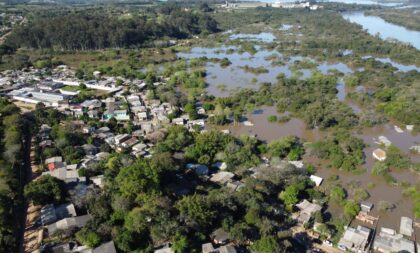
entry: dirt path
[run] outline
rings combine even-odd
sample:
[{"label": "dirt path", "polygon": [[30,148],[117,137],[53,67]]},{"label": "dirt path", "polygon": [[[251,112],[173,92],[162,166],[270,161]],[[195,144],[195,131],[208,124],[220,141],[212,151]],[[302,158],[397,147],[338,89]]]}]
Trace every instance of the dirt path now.
[{"label": "dirt path", "polygon": [[[22,232],[21,243],[19,253],[28,253],[33,252],[38,248],[42,238],[42,227],[33,227],[34,222],[40,217],[41,206],[35,206],[30,203],[29,204],[25,198],[25,205],[24,207],[25,213],[22,219],[23,224],[22,227],[24,228]],[[25,152],[24,167],[26,170],[26,183],[28,183],[35,179],[38,175],[38,166],[34,165],[35,155],[35,148],[33,144],[34,140],[31,134],[28,134],[24,144],[26,145]]]}]

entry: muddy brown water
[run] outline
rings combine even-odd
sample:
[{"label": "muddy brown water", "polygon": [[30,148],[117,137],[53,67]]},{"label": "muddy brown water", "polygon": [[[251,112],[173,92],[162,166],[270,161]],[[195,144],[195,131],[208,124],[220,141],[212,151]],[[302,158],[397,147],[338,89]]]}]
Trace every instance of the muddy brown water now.
[{"label": "muddy brown water", "polygon": [[[387,124],[382,126],[366,129],[355,135],[363,139],[368,146],[365,150],[366,161],[363,167],[367,170],[359,175],[339,170],[332,168],[328,168],[327,163],[313,157],[304,156],[305,163],[311,163],[315,165],[317,169],[316,175],[326,179],[333,175],[337,175],[341,184],[348,190],[350,197],[352,197],[352,188],[356,187],[367,190],[370,196],[367,200],[375,205],[371,215],[380,216],[378,227],[385,227],[394,229],[398,231],[401,216],[405,216],[414,218],[412,210],[413,206],[411,199],[402,195],[403,187],[387,184],[382,177],[371,175],[371,171],[374,161],[372,155],[372,151],[380,145],[376,143],[378,137],[382,135],[386,136],[392,143],[398,147],[413,160],[417,161],[420,157],[409,153],[409,148],[416,143],[420,143],[420,135],[413,135],[408,131],[404,129],[404,133],[397,133],[392,124]],[[246,115],[242,122],[230,125],[221,129],[229,129],[235,136],[244,135],[251,135],[267,142],[290,135],[298,136],[306,141],[312,142],[319,140],[324,137],[326,133],[317,129],[307,129],[305,124],[302,120],[294,118],[285,123],[271,123],[266,119],[271,115],[279,116],[284,115],[277,113],[275,107],[261,107]],[[406,182],[412,185],[420,184],[420,177],[407,170],[401,170],[399,171],[392,171],[391,174],[398,182]],[[380,201],[388,201],[396,206],[391,212],[379,212],[377,206]],[[334,216],[338,217],[342,209],[331,207],[327,211],[331,212]],[[247,120],[251,122],[254,126],[247,126],[243,123]],[[415,235],[420,236],[419,228]]]}]

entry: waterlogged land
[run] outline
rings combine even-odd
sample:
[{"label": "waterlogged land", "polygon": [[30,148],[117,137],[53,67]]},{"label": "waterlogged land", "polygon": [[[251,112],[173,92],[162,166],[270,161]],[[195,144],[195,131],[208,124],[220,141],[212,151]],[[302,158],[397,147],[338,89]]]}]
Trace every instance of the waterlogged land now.
[{"label": "waterlogged land", "polygon": [[[82,171],[90,176],[104,174],[107,186],[87,199],[85,209],[94,216],[94,222],[67,238],[94,245],[112,238],[120,252],[149,251],[170,240],[176,248],[185,252],[200,252],[202,244],[208,242],[212,231],[223,226],[240,249],[264,252],[300,252],[288,231],[296,224],[290,219],[294,204],[305,198],[324,204],[325,213],[316,219],[326,224],[336,243],[345,227],[354,217],[360,201],[367,200],[374,204],[373,214],[380,216],[379,225],[398,230],[401,216],[420,217],[418,192],[420,155],[410,151],[411,146],[420,144],[420,114],[419,109],[420,51],[398,40],[388,41],[363,30],[363,26],[350,22],[334,9],[316,11],[263,8],[230,12],[220,10],[214,13],[201,6],[190,10],[163,5],[143,17],[163,22],[155,26],[136,16],[129,22],[131,15],[121,11],[107,17],[107,24],[101,24],[99,39],[105,39],[89,45],[89,38],[95,38],[92,27],[100,18],[96,16],[88,26],[84,39],[60,46],[70,37],[72,29],[59,31],[67,36],[58,36],[49,41],[42,37],[42,31],[49,32],[56,24],[41,25],[51,19],[47,15],[35,21],[37,33],[34,37],[25,33],[26,26],[11,38],[23,47],[3,56],[3,65],[12,68],[35,67],[37,75],[47,79],[52,68],[63,63],[75,68],[75,77],[82,82],[95,79],[93,72],[99,70],[103,76],[120,76],[126,79],[123,96],[139,94],[149,107],[159,101],[175,106],[167,116],[171,119],[188,116],[189,120],[204,120],[206,131],[199,132],[200,127],[169,126],[167,122],[162,124],[167,130],[153,132],[144,140],[150,147],[150,159],[136,158],[130,154],[114,152],[105,144],[100,148],[112,152],[111,159]],[[34,114],[37,124],[47,123],[51,125],[53,142],[63,146],[68,143],[84,144],[97,141],[90,135],[74,133],[71,128],[61,127],[75,119],[38,106]],[[243,182],[243,190],[234,191],[202,179],[187,163],[204,164],[214,173],[213,163],[224,161],[228,171],[235,173],[237,184]],[[109,126],[113,133],[134,133],[136,125],[85,119],[91,126]],[[138,27],[147,27],[148,35],[134,33],[126,26],[122,33],[105,38],[107,26],[114,28],[121,18],[121,25],[134,24]],[[203,21],[199,27],[187,26],[182,34],[174,25],[165,31],[164,22],[191,22],[188,16],[189,11],[195,12],[191,17]],[[389,157],[385,162],[375,162],[371,152],[378,147],[385,149]],[[76,150],[47,150],[41,150],[40,158],[54,151],[73,161]],[[279,159],[292,161],[302,159],[307,168],[286,167]],[[309,183],[309,174],[315,174],[325,179],[320,188]],[[96,96],[82,88],[76,100],[80,102]],[[101,50],[80,51],[72,49],[86,46]],[[393,144],[388,147],[379,141],[384,136]],[[147,85],[139,90],[133,82],[144,81]],[[251,168],[262,170],[253,178]],[[175,32],[177,40],[165,40]],[[72,20],[72,14],[68,14],[66,23]],[[248,239],[254,242],[252,247],[247,244]],[[81,18],[81,25],[89,19]],[[411,38],[407,33],[400,37]],[[77,17],[85,17],[82,11]]]},{"label": "waterlogged land", "polygon": [[[303,24],[298,27],[290,23],[277,29],[270,28],[262,30],[255,28],[256,33],[248,33],[252,28],[241,27],[238,33],[231,31],[225,35],[223,43],[209,47],[196,47],[176,55],[181,58],[190,60],[195,58],[218,59],[227,59],[229,65],[225,66],[210,60],[206,65],[206,89],[209,94],[218,97],[228,97],[244,88],[258,91],[263,83],[277,83],[279,75],[304,81],[316,72],[336,77],[336,100],[345,104],[368,125],[374,124],[374,126],[361,125],[352,131],[352,135],[363,140],[366,146],[363,150],[363,161],[358,172],[347,172],[333,167],[330,162],[306,154],[304,161],[315,165],[317,169],[316,175],[327,179],[325,187],[339,182],[347,191],[350,198],[356,198],[363,188],[366,192],[365,200],[378,204],[386,201],[392,204],[392,211],[383,212],[377,204],[372,214],[381,217],[378,226],[398,228],[401,216],[413,217],[412,211],[414,204],[410,197],[404,197],[403,192],[407,186],[419,184],[419,174],[407,168],[402,170],[391,169],[386,176],[387,180],[382,176],[374,175],[373,168],[376,160],[372,157],[372,150],[384,146],[377,140],[381,136],[385,136],[409,159],[414,163],[420,162],[420,156],[411,152],[409,148],[420,143],[420,135],[405,129],[405,125],[398,121],[386,122],[385,118],[377,117],[375,108],[379,104],[373,101],[376,93],[380,91],[378,84],[372,84],[376,79],[382,82],[379,76],[382,71],[405,78],[411,76],[417,79],[420,73],[420,68],[415,62],[405,64],[391,60],[388,54],[381,54],[373,56],[369,53],[360,54],[355,50],[342,50],[340,58],[330,56],[328,61],[317,55],[296,54],[286,47],[274,47],[275,43],[282,44],[289,37],[305,39]],[[250,107],[240,120],[217,128],[231,131],[235,136],[245,135],[254,136],[268,143],[279,138],[291,135],[297,136],[309,143],[316,142],[331,134],[332,130],[312,129],[294,113],[279,113],[275,107],[269,106]],[[252,73],[245,71],[244,66],[268,70],[261,73]],[[334,217],[343,211],[332,204],[329,210]],[[410,34],[401,34],[411,42],[416,45]],[[398,133],[395,129],[396,125],[404,128],[404,133]],[[360,101],[361,96],[370,101]]]}]

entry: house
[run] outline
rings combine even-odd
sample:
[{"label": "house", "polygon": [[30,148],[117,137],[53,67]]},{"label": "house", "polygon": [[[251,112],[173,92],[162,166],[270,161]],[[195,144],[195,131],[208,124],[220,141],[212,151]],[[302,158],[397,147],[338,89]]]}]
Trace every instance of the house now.
[{"label": "house", "polygon": [[51,171],[43,172],[42,175],[49,175],[53,177],[57,178],[66,182],[69,180],[71,181],[74,180],[83,182],[87,181],[85,177],[80,177],[78,173],[77,166],[77,164],[73,164],[75,165],[69,165],[58,168]]},{"label": "house", "polygon": [[132,137],[128,134],[122,134],[118,135],[114,137],[114,141],[116,145],[120,145],[127,140],[131,138]]},{"label": "house", "polygon": [[371,231],[370,229],[359,225],[357,228],[347,227],[343,235],[338,244],[339,248],[347,251],[358,252],[365,252],[366,247],[368,244]]},{"label": "house", "polygon": [[187,169],[192,170],[198,175],[201,176],[208,175],[209,171],[208,167],[204,165],[198,164],[187,164],[186,167]]},{"label": "house", "polygon": [[413,228],[413,220],[411,218],[407,217],[401,217],[400,228],[399,233],[400,231],[400,234],[410,237],[411,237],[414,231]]},{"label": "house", "polygon": [[213,243],[204,243],[206,244],[202,244],[202,253],[215,253],[215,250],[212,244]]},{"label": "house", "polygon": [[160,249],[155,250],[154,253],[175,253],[175,251],[171,249],[172,248],[168,246],[170,245],[166,246]]},{"label": "house", "polygon": [[94,132],[95,131],[95,127],[92,127],[86,126],[82,128],[82,132],[86,134],[90,134]]},{"label": "house", "polygon": [[226,185],[227,188],[233,191],[238,191],[243,187],[246,185],[242,182],[240,181],[231,181],[233,182],[228,182]]},{"label": "house", "polygon": [[360,205],[361,209],[361,211],[365,212],[367,213],[371,211],[373,207],[373,204],[369,202],[363,201],[362,201]]},{"label": "house", "polygon": [[85,215],[81,216],[65,218],[47,226],[48,234],[51,235],[58,231],[59,230],[66,230],[73,227],[81,228],[82,227],[92,218],[90,215]]},{"label": "house", "polygon": [[142,111],[144,112],[139,112],[137,115],[139,121],[146,121],[148,119],[148,115],[146,111]]},{"label": "house", "polygon": [[384,161],[386,158],[386,152],[383,150],[379,148],[377,149],[375,149],[372,154],[374,158],[380,161]]},{"label": "house", "polygon": [[237,252],[235,248],[233,246],[227,245],[225,246],[221,246],[218,250],[219,253],[235,253]]},{"label": "house", "polygon": [[139,141],[136,137],[132,137],[127,140],[121,143],[121,146],[126,149],[130,148],[139,142]]},{"label": "house", "polygon": [[43,140],[45,141],[41,141],[39,144],[40,147],[42,148],[51,147],[53,144],[54,143],[50,140]]},{"label": "house", "polygon": [[99,176],[90,177],[90,179],[92,182],[94,184],[100,188],[103,188],[104,186],[104,175],[97,175]]},{"label": "house", "polygon": [[219,247],[220,248],[214,248],[212,244],[213,243],[207,243],[202,245],[202,253],[235,253],[237,252],[235,248],[232,246],[228,245]]},{"label": "house", "polygon": [[229,240],[229,236],[227,232],[222,228],[220,228],[212,232],[210,236],[214,243],[219,245],[224,244],[226,244]]},{"label": "house", "polygon": [[221,171],[217,173],[216,173],[211,176],[210,181],[221,185],[225,185],[228,182],[232,180],[235,176],[236,175],[230,172],[225,171]]},{"label": "house", "polygon": [[173,124],[180,125],[184,125],[185,124],[185,120],[182,118],[174,118],[172,121]]},{"label": "house", "polygon": [[93,249],[92,253],[117,253],[114,242],[113,241],[109,241],[111,242],[104,243],[97,247],[98,248]]},{"label": "house", "polygon": [[322,209],[322,207],[320,205],[312,203],[305,199],[301,202],[295,205],[300,210],[300,212],[297,218],[298,222],[299,222],[302,224],[308,223],[310,219],[315,212],[323,210]]},{"label": "house", "polygon": [[391,142],[387,137],[383,136],[379,136],[378,139],[379,144],[383,144],[387,147],[391,145],[392,144]]},{"label": "house", "polygon": [[102,104],[103,103],[99,100],[97,99],[94,99],[90,100],[86,100],[82,103],[81,104],[82,107],[90,110],[98,108],[101,108]]},{"label": "house", "polygon": [[63,163],[61,155],[57,157],[52,157],[45,160],[44,164],[47,165],[48,170],[50,171],[54,171],[56,169],[60,168],[65,167],[65,163]]},{"label": "house", "polygon": [[70,242],[58,245],[59,246],[54,246],[51,250],[52,253],[117,253],[113,240],[109,242],[105,243],[102,244],[98,247],[94,249],[91,249],[86,246],[78,246],[76,242]]},{"label": "house", "polygon": [[314,182],[316,186],[320,186],[323,180],[323,178],[313,175],[311,175],[310,178],[311,181]]},{"label": "house", "polygon": [[95,146],[91,144],[85,144],[81,146],[84,151],[85,154],[88,155],[94,155],[98,152],[98,148]]},{"label": "house", "polygon": [[133,146],[132,147],[133,152],[140,152],[145,150],[148,146],[148,145],[143,143],[139,143]]},{"label": "house", "polygon": [[394,252],[415,253],[415,244],[414,242],[404,238],[402,234],[397,234],[394,230],[385,228],[381,228],[380,234],[376,235],[375,240],[373,244],[373,249],[379,252],[388,253]]},{"label": "house", "polygon": [[88,117],[92,119],[94,119],[99,118],[99,114],[98,110],[89,110],[87,113]]},{"label": "house", "polygon": [[211,166],[220,170],[226,170],[227,168],[227,164],[224,162],[216,162]]}]

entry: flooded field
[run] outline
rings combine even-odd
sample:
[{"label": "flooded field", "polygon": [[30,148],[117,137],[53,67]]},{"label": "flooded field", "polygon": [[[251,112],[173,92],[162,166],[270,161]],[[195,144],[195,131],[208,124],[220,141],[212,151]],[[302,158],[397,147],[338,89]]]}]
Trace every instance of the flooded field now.
[{"label": "flooded field", "polygon": [[[191,59],[195,58],[206,57],[210,59],[222,59],[227,58],[232,63],[227,67],[223,67],[216,63],[209,62],[206,66],[207,75],[206,80],[208,85],[207,90],[208,94],[218,97],[224,97],[229,95],[230,91],[240,88],[246,88],[257,89],[259,83],[267,82],[272,83],[276,83],[276,77],[281,73],[288,77],[296,76],[298,78],[306,78],[310,77],[313,69],[306,69],[302,68],[298,69],[294,68],[294,64],[300,61],[307,60],[305,61],[314,62],[309,58],[305,58],[298,56],[287,57],[276,51],[271,50],[267,50],[257,47],[257,53],[253,54],[246,52],[239,52],[239,48],[230,46],[216,48],[208,48],[196,47],[192,48],[190,52],[181,52],[176,55],[181,58]],[[345,63],[328,63],[324,62],[317,65],[315,69],[317,69],[325,75],[331,71],[338,71],[344,74],[348,74],[354,72]],[[245,67],[254,68],[258,68],[265,69],[260,73],[252,73],[252,71],[247,71]],[[225,89],[219,89],[222,85]]]},{"label": "flooded field", "polygon": [[[178,57],[188,59],[203,57],[221,59],[227,58],[232,63],[225,68],[210,60],[206,65],[207,74],[206,78],[208,94],[218,97],[228,96],[232,90],[243,88],[257,89],[260,83],[266,82],[275,83],[277,76],[281,73],[288,77],[294,77],[302,79],[310,77],[313,71],[317,70],[325,74],[337,71],[344,75],[363,70],[353,70],[343,62],[317,62],[313,59],[296,56],[288,57],[277,51],[264,49],[263,47],[256,45],[256,54],[247,53],[235,46],[224,46],[213,48],[194,47],[188,52],[181,52],[177,54]],[[353,134],[364,140],[367,146],[364,151],[365,156],[364,173],[356,174],[329,168],[326,163],[312,157],[305,156],[304,161],[316,165],[317,169],[317,175],[326,179],[332,176],[338,176],[340,182],[346,189],[351,198],[356,189],[366,189],[370,195],[367,201],[374,203],[373,215],[380,216],[379,225],[398,230],[401,216],[413,217],[413,205],[411,200],[402,196],[403,187],[398,185],[392,185],[386,182],[383,177],[371,175],[371,170],[374,163],[372,151],[380,146],[378,142],[379,136],[384,136],[393,144],[409,156],[412,161],[420,163],[420,156],[409,153],[411,146],[420,144],[420,135],[414,135],[403,126],[399,126],[403,130],[402,134],[396,131],[393,122],[385,125],[364,129]],[[317,141],[328,134],[317,129],[308,129],[302,120],[290,116],[290,120],[282,123],[276,122],[270,123],[267,118],[273,114],[279,118],[288,114],[278,114],[276,108],[267,106],[256,109],[244,116],[241,122],[222,127],[223,130],[228,130],[235,135],[252,135],[266,142],[290,135],[295,135],[307,142]],[[337,85],[337,99],[349,105],[357,115],[364,110],[346,96],[350,90],[344,83],[343,78],[339,78]],[[234,40],[245,40],[264,43],[274,41],[275,37],[268,33],[258,34],[230,34],[229,39]],[[407,170],[390,172],[397,182],[405,182],[411,185],[420,184],[420,177]],[[391,65],[399,71],[420,71],[419,67],[412,65],[407,66],[394,62],[388,58],[375,58],[375,60]],[[380,212],[377,207],[379,201],[388,201],[394,205],[394,209],[389,212]],[[364,85],[355,88],[355,92],[366,92]],[[258,74],[248,70],[254,68],[265,69]],[[327,210],[334,214],[335,210],[333,206]],[[285,26],[280,29],[287,30],[292,26]],[[352,52],[343,52],[349,56]],[[370,56],[366,56],[362,59],[372,58]],[[416,236],[420,236],[418,229]]]}]

